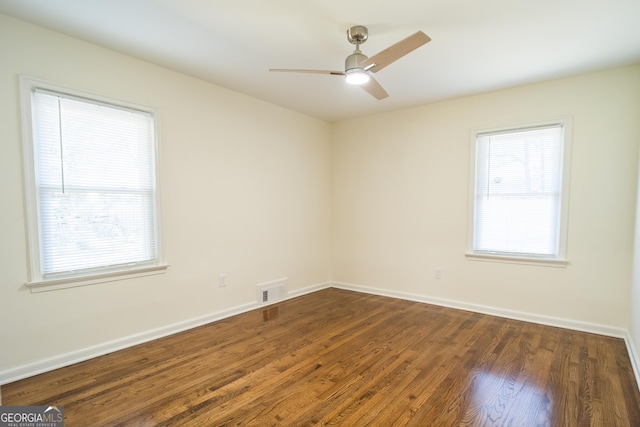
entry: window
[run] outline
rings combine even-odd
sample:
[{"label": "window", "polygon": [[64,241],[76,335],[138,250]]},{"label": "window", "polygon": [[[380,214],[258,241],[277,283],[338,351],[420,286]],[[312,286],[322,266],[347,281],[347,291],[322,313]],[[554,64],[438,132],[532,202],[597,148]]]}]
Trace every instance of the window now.
[{"label": "window", "polygon": [[154,113],[150,109],[77,92],[22,76],[24,144],[31,270],[30,286],[34,289],[72,286],[110,280],[128,275],[153,274],[164,270],[161,260],[159,229],[156,134]]},{"label": "window", "polygon": [[569,139],[570,119],[556,120],[517,128],[483,131],[474,133],[473,198],[473,210],[470,241],[471,250],[468,256],[537,261],[544,261],[564,265],[565,261],[567,199],[568,201]]}]

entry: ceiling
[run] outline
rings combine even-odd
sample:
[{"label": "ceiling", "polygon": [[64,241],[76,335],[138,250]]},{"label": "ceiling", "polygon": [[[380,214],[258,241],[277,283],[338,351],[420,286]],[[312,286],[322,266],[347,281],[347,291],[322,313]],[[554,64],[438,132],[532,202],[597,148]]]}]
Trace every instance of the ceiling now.
[{"label": "ceiling", "polygon": [[[640,0],[227,0],[0,0],[0,12],[187,74],[326,121],[335,121],[424,104],[445,99],[640,62]],[[390,96],[380,102],[356,86],[348,85],[341,76],[268,72],[268,68],[289,68],[343,70],[345,57],[355,49],[346,39],[346,30],[353,25],[363,25],[369,28],[369,39],[360,47],[364,54],[371,56],[419,30],[429,35],[433,40],[374,75]]]}]

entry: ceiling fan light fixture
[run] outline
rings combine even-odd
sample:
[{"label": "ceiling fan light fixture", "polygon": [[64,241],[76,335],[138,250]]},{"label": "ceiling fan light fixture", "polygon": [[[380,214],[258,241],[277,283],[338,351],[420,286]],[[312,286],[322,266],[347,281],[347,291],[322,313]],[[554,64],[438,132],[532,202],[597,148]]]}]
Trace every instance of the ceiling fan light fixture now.
[{"label": "ceiling fan light fixture", "polygon": [[368,82],[370,78],[369,74],[362,69],[351,69],[347,70],[345,74],[347,83],[354,85],[360,85],[364,84]]}]

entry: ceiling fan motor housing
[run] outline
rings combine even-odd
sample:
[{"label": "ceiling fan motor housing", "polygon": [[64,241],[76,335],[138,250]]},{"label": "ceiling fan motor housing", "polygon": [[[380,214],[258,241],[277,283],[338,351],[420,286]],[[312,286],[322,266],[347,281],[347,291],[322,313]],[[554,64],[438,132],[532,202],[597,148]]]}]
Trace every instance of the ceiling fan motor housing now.
[{"label": "ceiling fan motor housing", "polygon": [[364,69],[360,64],[369,58],[360,52],[355,52],[348,56],[345,61],[345,72],[346,72],[352,69]]}]

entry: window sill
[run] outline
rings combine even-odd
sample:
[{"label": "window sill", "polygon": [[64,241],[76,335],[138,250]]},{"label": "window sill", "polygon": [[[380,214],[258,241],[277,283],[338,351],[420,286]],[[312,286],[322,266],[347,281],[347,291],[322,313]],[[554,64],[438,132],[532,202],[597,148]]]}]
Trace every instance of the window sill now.
[{"label": "window sill", "polygon": [[99,274],[76,277],[69,277],[49,280],[33,281],[25,284],[30,289],[32,293],[39,292],[43,292],[102,283],[161,274],[164,274],[169,266],[167,263],[160,265],[128,270],[111,272]]},{"label": "window sill", "polygon": [[565,268],[569,263],[569,261],[565,259],[551,259],[527,257],[523,257],[503,255],[496,254],[474,253],[467,252],[465,255],[467,259],[471,261],[492,262],[496,262],[516,264],[538,266],[561,268]]}]

